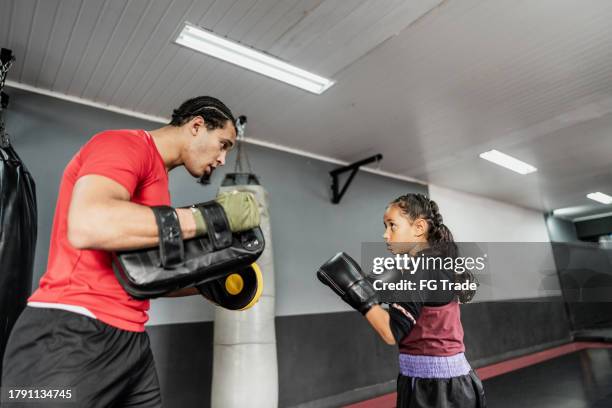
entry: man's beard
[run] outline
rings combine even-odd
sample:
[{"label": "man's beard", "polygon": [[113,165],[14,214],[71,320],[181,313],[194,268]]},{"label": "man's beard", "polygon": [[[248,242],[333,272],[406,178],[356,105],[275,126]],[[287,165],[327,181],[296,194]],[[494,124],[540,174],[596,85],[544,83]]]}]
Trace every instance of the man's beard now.
[{"label": "man's beard", "polygon": [[211,183],[211,179],[212,175],[213,174],[215,169],[211,167],[211,168],[210,172],[204,172],[204,174],[199,178],[197,182],[203,185],[208,185]]},{"label": "man's beard", "polygon": [[210,173],[206,173],[201,176],[198,180],[198,184],[199,183],[203,185],[209,185],[212,173],[212,172]]}]

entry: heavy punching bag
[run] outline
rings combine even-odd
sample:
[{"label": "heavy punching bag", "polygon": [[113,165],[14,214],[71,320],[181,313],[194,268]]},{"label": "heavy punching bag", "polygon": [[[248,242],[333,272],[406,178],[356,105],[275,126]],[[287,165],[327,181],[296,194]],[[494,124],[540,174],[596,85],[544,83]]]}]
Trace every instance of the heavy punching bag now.
[{"label": "heavy punching bag", "polygon": [[[268,193],[260,184],[256,176],[250,173],[229,173],[222,183],[219,192],[238,190],[253,192],[259,206],[261,225],[266,244],[264,252],[257,261],[263,276],[263,293],[257,304],[248,310],[240,311],[231,311],[219,307],[215,307],[213,366],[213,374],[211,404],[212,408],[276,408],[278,403],[278,376],[275,325],[275,296],[273,250],[273,243],[271,235]],[[241,136],[246,118],[242,117],[238,120],[239,136]],[[237,164],[242,159],[241,143],[239,138]]]},{"label": "heavy punching bag", "polygon": [[0,147],[0,189],[1,193],[0,214],[0,359],[4,354],[4,350],[11,330],[17,318],[26,306],[26,301],[31,289],[34,255],[37,231],[37,214],[35,192],[35,186],[31,176],[10,144],[8,147]]},{"label": "heavy punching bag", "polygon": [[[1,97],[2,101],[0,113],[0,361],[2,361],[7,340],[11,330],[17,318],[25,307],[31,288],[35,248],[37,232],[37,214],[35,190],[35,184],[29,172],[9,142],[8,136],[5,132],[2,111],[8,105],[8,96],[2,92]],[[11,59],[9,50],[2,49],[3,70],[5,75],[7,68],[7,53]]]}]

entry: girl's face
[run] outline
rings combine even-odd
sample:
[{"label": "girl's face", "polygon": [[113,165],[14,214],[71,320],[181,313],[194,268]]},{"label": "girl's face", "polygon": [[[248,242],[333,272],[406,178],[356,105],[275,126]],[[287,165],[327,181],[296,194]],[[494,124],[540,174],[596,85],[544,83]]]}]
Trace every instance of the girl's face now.
[{"label": "girl's face", "polygon": [[415,220],[411,220],[408,215],[404,214],[399,206],[391,204],[385,211],[383,220],[385,228],[383,236],[389,250],[395,254],[409,252],[419,244],[427,242],[427,233],[428,225],[425,219],[419,218]]}]

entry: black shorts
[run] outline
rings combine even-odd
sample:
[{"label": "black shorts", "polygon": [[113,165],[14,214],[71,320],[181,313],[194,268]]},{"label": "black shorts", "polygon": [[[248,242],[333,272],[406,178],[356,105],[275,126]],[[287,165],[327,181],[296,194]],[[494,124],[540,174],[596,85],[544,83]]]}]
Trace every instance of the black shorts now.
[{"label": "black shorts", "polygon": [[486,408],[486,402],[482,382],[472,370],[469,374],[457,377],[446,379],[413,378],[399,374],[397,382],[397,408]]},{"label": "black shorts", "polygon": [[[117,329],[102,322],[79,314],[57,309],[27,307],[17,321],[11,333],[5,352],[2,371],[3,407],[89,407],[161,407],[161,393],[147,332],[133,332]],[[32,389],[26,398],[34,398],[36,390],[70,390],[72,404],[61,398],[47,398],[31,403],[10,401],[8,393],[9,389]],[[39,391],[36,395],[40,396],[49,391]]]}]

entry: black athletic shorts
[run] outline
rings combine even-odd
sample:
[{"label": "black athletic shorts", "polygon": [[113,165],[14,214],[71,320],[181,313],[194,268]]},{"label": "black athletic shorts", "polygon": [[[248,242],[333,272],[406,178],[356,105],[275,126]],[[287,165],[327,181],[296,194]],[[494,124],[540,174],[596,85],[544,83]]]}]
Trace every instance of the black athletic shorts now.
[{"label": "black athletic shorts", "polygon": [[486,408],[486,402],[482,382],[472,370],[469,374],[457,377],[443,379],[413,378],[399,374],[397,382],[397,408]]},{"label": "black athletic shorts", "polygon": [[[11,333],[4,356],[2,375],[2,407],[60,407],[64,408],[77,407],[161,407],[161,392],[147,333],[124,331],[83,315],[57,309],[27,307],[17,321]],[[25,393],[17,394],[14,390],[29,390]],[[15,402],[16,395],[23,397],[19,402]],[[64,391],[60,393],[53,390]]]}]

